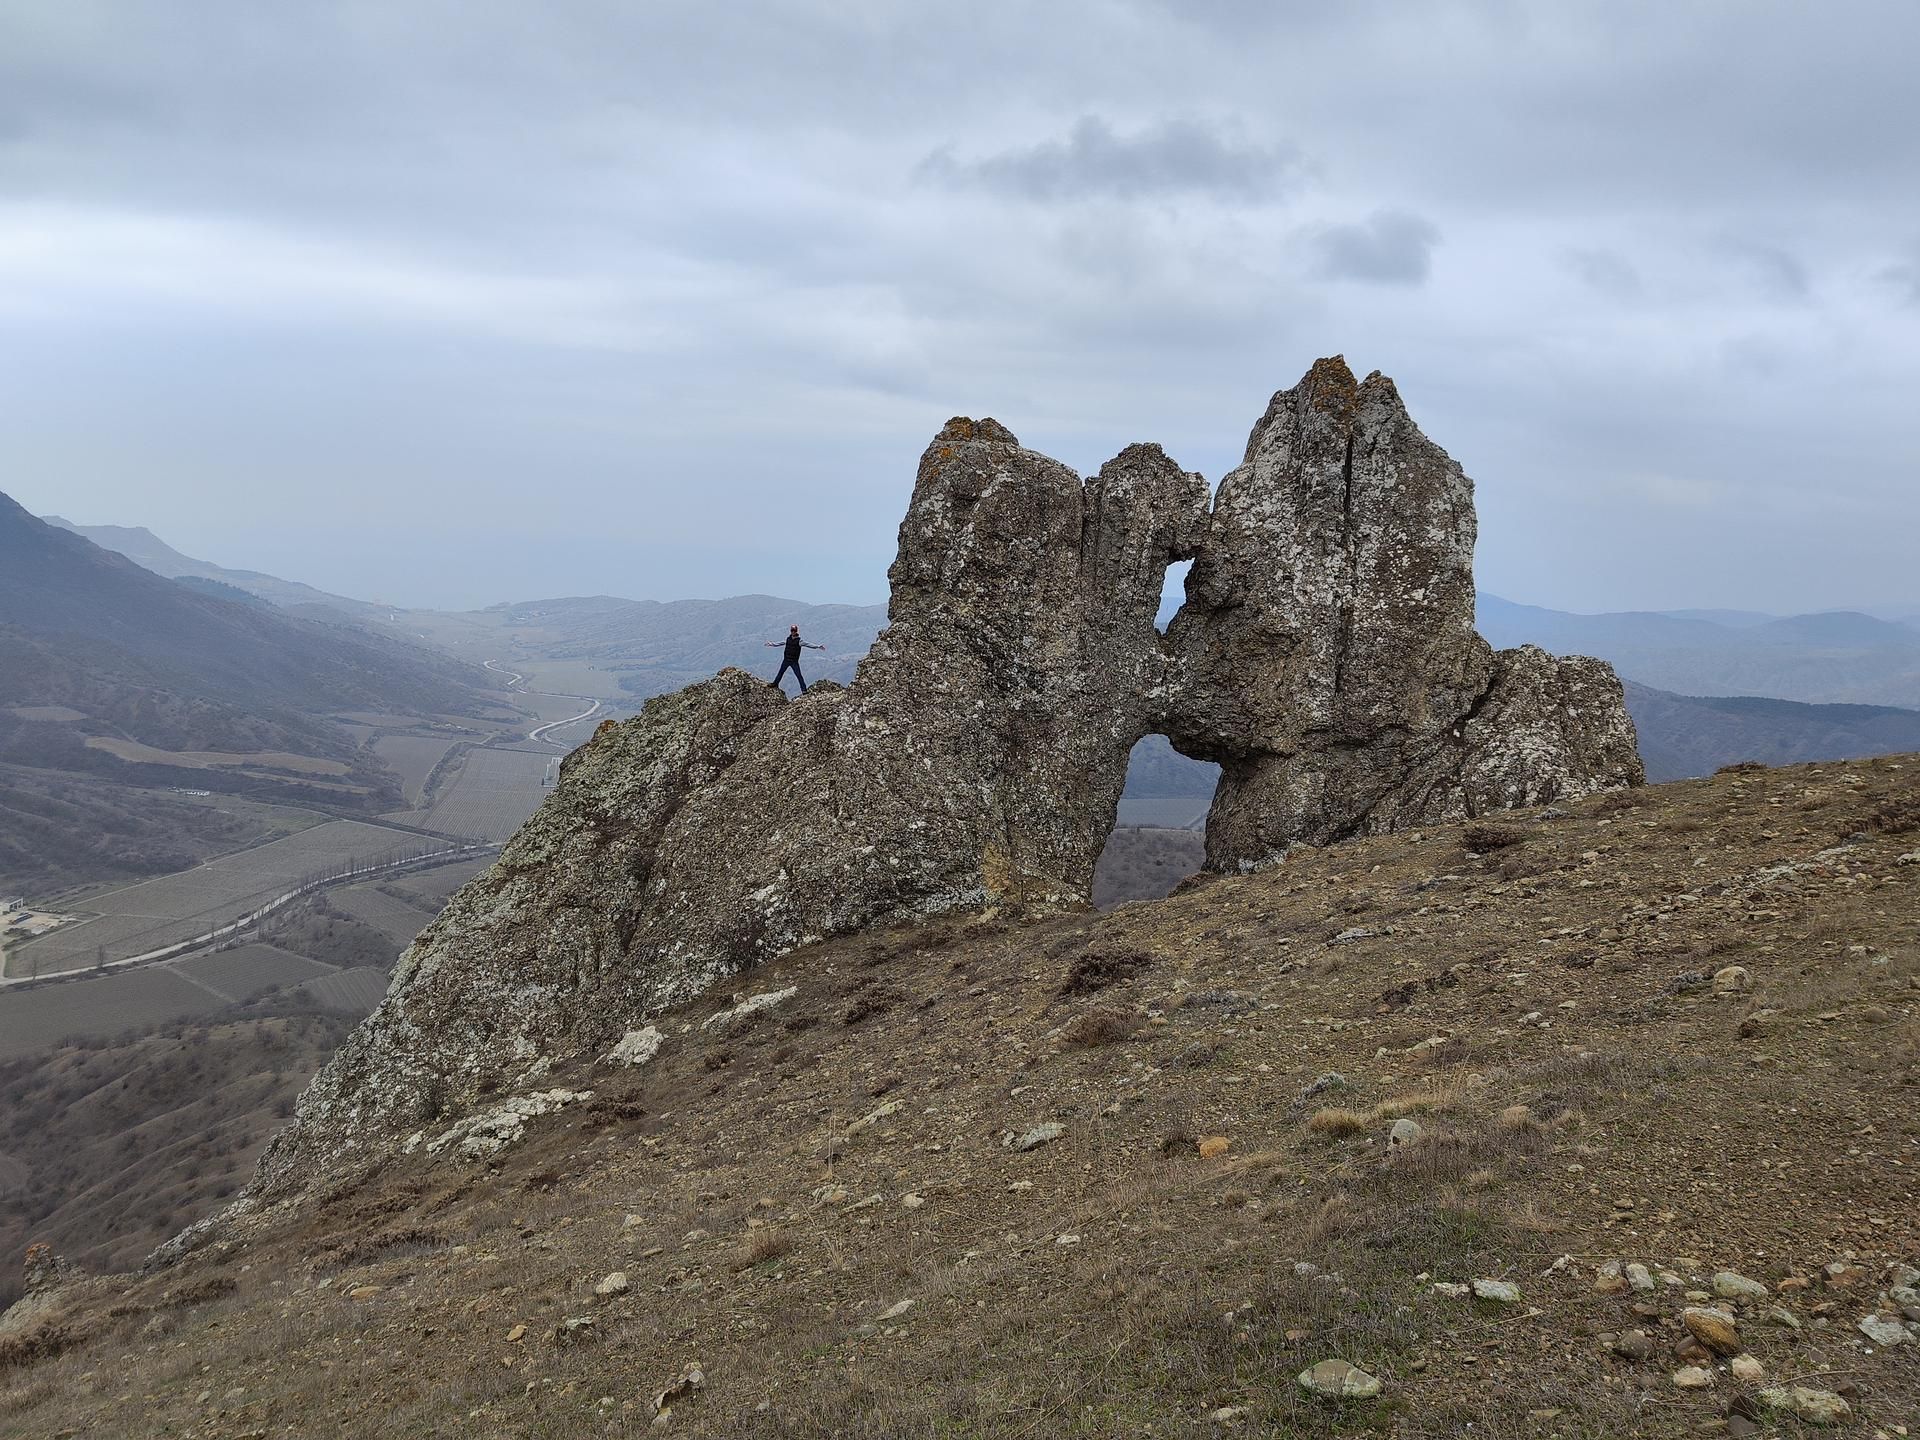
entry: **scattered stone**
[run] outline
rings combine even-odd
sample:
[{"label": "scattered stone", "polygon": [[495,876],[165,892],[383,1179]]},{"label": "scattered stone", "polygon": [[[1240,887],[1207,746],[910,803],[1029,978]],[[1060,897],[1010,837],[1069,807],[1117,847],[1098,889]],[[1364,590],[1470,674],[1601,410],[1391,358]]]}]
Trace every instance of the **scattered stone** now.
[{"label": "scattered stone", "polygon": [[1767,1286],[1747,1278],[1735,1272],[1723,1270],[1713,1276],[1714,1293],[1722,1298],[1737,1300],[1755,1300],[1768,1298],[1770,1292]]},{"label": "scattered stone", "polygon": [[906,1298],[895,1303],[879,1314],[876,1318],[878,1322],[885,1323],[898,1319],[906,1314],[916,1305],[917,1301],[912,1298]]},{"label": "scattered stone", "polygon": [[1344,1090],[1349,1088],[1349,1082],[1345,1076],[1339,1072],[1328,1071],[1321,1074],[1301,1091],[1300,1098],[1304,1101],[1335,1090]]},{"label": "scattered stone", "polygon": [[1794,1311],[1783,1305],[1774,1305],[1768,1309],[1762,1317],[1764,1323],[1792,1330],[1799,1330],[1802,1323]]},{"label": "scattered stone", "polygon": [[1060,1122],[1048,1121],[1035,1126],[1015,1140],[1011,1142],[1011,1148],[1018,1152],[1027,1152],[1048,1144],[1064,1136],[1067,1128]]},{"label": "scattered stone", "polygon": [[1501,1304],[1518,1304],[1521,1299],[1521,1293],[1517,1285],[1511,1282],[1495,1279],[1481,1278],[1472,1281],[1473,1294],[1479,1299]]},{"label": "scattered stone", "polygon": [[1631,1289],[1638,1293],[1651,1293],[1655,1288],[1655,1281],[1648,1267],[1635,1261],[1625,1266],[1625,1275]]},{"label": "scattered stone", "polygon": [[1753,987],[1752,976],[1746,968],[1738,965],[1729,965],[1715,972],[1712,978],[1713,993],[1724,995],[1730,995],[1748,993]]},{"label": "scattered stone", "polygon": [[1310,1393],[1333,1399],[1370,1399],[1378,1396],[1384,1387],[1378,1378],[1344,1361],[1331,1358],[1317,1363],[1299,1374],[1298,1384]]},{"label": "scattered stone", "polygon": [[880,1122],[900,1112],[905,1104],[902,1100],[896,1099],[885,1102],[873,1110],[853,1121],[846,1128],[846,1134],[850,1136],[872,1128]]},{"label": "scattered stone", "polygon": [[610,1273],[594,1286],[594,1293],[598,1298],[607,1299],[625,1293],[630,1289],[629,1278],[625,1272],[616,1271]]},{"label": "scattered stone", "polygon": [[1244,1423],[1250,1415],[1250,1407],[1243,1405],[1221,1407],[1210,1413],[1208,1418],[1213,1424],[1237,1426]]},{"label": "scattered stone", "polygon": [[621,1229],[630,1230],[643,1227],[647,1223],[645,1217],[635,1213],[626,1213],[623,1218]]},{"label": "scattered stone", "polygon": [[1673,1372],[1671,1379],[1674,1385],[1679,1389],[1697,1390],[1710,1388],[1715,1384],[1712,1372],[1698,1366],[1685,1366]]},{"label": "scattered stone", "polygon": [[924,1197],[917,1193],[907,1193],[901,1197],[901,1204],[908,1209],[918,1209],[926,1204]]},{"label": "scattered stone", "polygon": [[1877,1314],[1871,1314],[1858,1321],[1858,1329],[1875,1343],[1884,1348],[1888,1348],[1909,1343],[1912,1337],[1906,1326],[1898,1320]]},{"label": "scattered stone", "polygon": [[1712,1352],[1721,1356],[1730,1356],[1738,1353],[1742,1347],[1734,1320],[1722,1311],[1699,1306],[1689,1306],[1682,1311],[1682,1322],[1695,1339]]},{"label": "scattered stone", "polygon": [[1759,1360],[1749,1355],[1742,1354],[1733,1358],[1730,1366],[1731,1372],[1735,1379],[1748,1384],[1756,1383],[1765,1377],[1765,1368]]},{"label": "scattered stone", "polygon": [[642,1029],[628,1031],[621,1040],[604,1058],[605,1062],[630,1067],[640,1067],[656,1056],[665,1039],[655,1026],[649,1025]]},{"label": "scattered stone", "polygon": [[1852,1412],[1847,1400],[1833,1392],[1805,1386],[1763,1388],[1759,1393],[1759,1400],[1769,1408],[1789,1411],[1809,1424],[1824,1425],[1840,1424],[1850,1419]]},{"label": "scattered stone", "polygon": [[1228,1153],[1231,1143],[1228,1137],[1216,1135],[1202,1138],[1198,1142],[1197,1147],[1200,1158],[1211,1159]]},{"label": "scattered stone", "polygon": [[731,1008],[711,1016],[701,1024],[703,1031],[717,1026],[728,1029],[749,1016],[782,1004],[797,994],[798,986],[789,986],[782,989],[754,994],[741,1000]]},{"label": "scattered stone", "polygon": [[697,1364],[688,1364],[677,1378],[670,1382],[654,1397],[653,1406],[656,1417],[670,1413],[672,1404],[691,1396],[704,1387],[705,1379],[703,1371]]},{"label": "scattered stone", "polygon": [[1417,1122],[1410,1118],[1402,1117],[1394,1121],[1389,1132],[1389,1144],[1395,1146],[1411,1145],[1423,1139],[1425,1134],[1424,1128]]},{"label": "scattered stone", "polygon": [[527,1122],[531,1119],[592,1098],[593,1092],[554,1089],[515,1097],[477,1115],[469,1116],[426,1142],[427,1153],[434,1154],[457,1141],[457,1152],[463,1159],[478,1160],[490,1158],[522,1138]]},{"label": "scattered stone", "polygon": [[506,1333],[505,1342],[511,1344],[517,1344],[521,1342],[527,1332],[527,1326],[523,1323],[517,1323]]},{"label": "scattered stone", "polygon": [[348,1292],[348,1298],[355,1301],[368,1299],[380,1293],[383,1287],[377,1284],[365,1284],[351,1288]]},{"label": "scattered stone", "polygon": [[1433,1290],[1437,1293],[1448,1298],[1459,1299],[1465,1299],[1471,1292],[1471,1287],[1463,1283],[1439,1281],[1433,1283]]},{"label": "scattered stone", "polygon": [[1620,1334],[1612,1343],[1611,1348],[1615,1354],[1637,1361],[1644,1361],[1653,1351],[1653,1343],[1643,1330],[1633,1329]]}]

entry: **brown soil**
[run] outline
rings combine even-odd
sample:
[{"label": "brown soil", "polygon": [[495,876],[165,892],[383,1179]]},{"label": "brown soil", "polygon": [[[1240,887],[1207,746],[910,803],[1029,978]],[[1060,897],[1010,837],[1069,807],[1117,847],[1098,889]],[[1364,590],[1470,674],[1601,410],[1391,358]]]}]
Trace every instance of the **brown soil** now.
[{"label": "brown soil", "polygon": [[[1733,1402],[1766,1384],[1802,1382],[1846,1395],[1857,1433],[1891,1435],[1920,1415],[1920,1341],[1883,1350],[1858,1332],[1896,1262],[1920,1265],[1920,867],[1916,834],[1886,827],[1920,791],[1920,759],[1736,773],[1503,818],[1498,849],[1469,850],[1467,826],[1356,842],[1114,911],[870,934],[805,952],[736,982],[746,994],[797,984],[798,995],[725,1033],[698,1023],[732,1002],[720,993],[659,1019],[667,1045],[640,1071],[565,1061],[538,1085],[594,1090],[592,1100],[541,1118],[492,1165],[417,1153],[334,1188],[307,1211],[165,1272],[72,1286],[0,1341],[0,1435],[637,1435],[654,1423],[654,1399],[696,1364],[705,1382],[672,1401],[663,1432],[707,1436],[1648,1435],[1755,1431]],[[1724,1268],[1768,1285],[1771,1297],[1738,1306],[1740,1341],[1768,1378],[1742,1383],[1717,1359],[1711,1390],[1676,1389],[1683,1307]],[[1381,1398],[1341,1404],[1304,1395],[1294,1376],[1334,1357],[1382,1378]],[[1646,1295],[1596,1288],[1598,1267],[1617,1258],[1675,1272]],[[1520,1304],[1450,1298],[1432,1285],[1486,1277],[1516,1282]],[[1646,1359],[1615,1356],[1609,1342],[1630,1328],[1650,1337]],[[1744,966],[1752,989],[1717,995],[1713,975]],[[1011,1143],[1047,1121],[1065,1134],[1023,1152]],[[1387,1143],[1400,1117],[1424,1129],[1410,1145]],[[1801,1328],[1763,1323],[1772,1304],[1788,1306]],[[600,1299],[593,1287],[617,1270],[630,1288]]]}]

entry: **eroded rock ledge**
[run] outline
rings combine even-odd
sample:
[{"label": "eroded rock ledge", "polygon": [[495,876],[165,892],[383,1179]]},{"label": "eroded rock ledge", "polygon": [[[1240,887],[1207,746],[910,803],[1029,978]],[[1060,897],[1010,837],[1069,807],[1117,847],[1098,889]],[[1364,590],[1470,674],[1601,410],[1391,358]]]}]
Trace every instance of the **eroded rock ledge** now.
[{"label": "eroded rock ledge", "polygon": [[[1253,866],[1286,849],[1637,783],[1643,778],[1619,683],[1605,664],[1526,649],[1495,654],[1473,630],[1471,481],[1417,429],[1384,376],[1358,382],[1336,357],[1275,398],[1217,496],[1153,445],[1132,445],[1086,481],[989,420],[951,420],[923,454],[892,571],[889,623],[848,687],[821,684],[796,702],[738,669],[652,702],[569,757],[553,796],[403,956],[386,999],[303,1095],[296,1122],[268,1147],[250,1193],[255,1203],[294,1193],[341,1161],[381,1154],[407,1135],[539,1083],[546,1056],[604,1048],[639,1019],[757,961],[866,925],[945,911],[1082,902],[1113,820],[1132,744],[1153,730],[1224,769],[1207,830],[1211,866]],[[1163,637],[1154,624],[1167,566],[1192,558],[1187,602]]]}]

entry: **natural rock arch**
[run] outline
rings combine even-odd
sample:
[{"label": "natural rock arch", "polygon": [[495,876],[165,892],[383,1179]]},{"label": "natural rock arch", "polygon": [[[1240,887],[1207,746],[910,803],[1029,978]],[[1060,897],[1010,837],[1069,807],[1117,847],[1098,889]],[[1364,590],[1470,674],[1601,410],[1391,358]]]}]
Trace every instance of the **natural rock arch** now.
[{"label": "natural rock arch", "polygon": [[[795,702],[738,669],[657,700],[569,756],[554,795],[403,955],[386,999],[303,1095],[297,1120],[264,1154],[252,1193],[271,1198],[341,1158],[372,1151],[491,1090],[532,1082],[544,1057],[606,1044],[633,1021],[754,962],[881,921],[954,910],[1083,902],[1115,814],[1132,745],[1155,730],[1224,771],[1207,826],[1210,866],[1254,866],[1287,848],[1636,783],[1643,779],[1619,683],[1607,666],[1526,649],[1495,654],[1472,628],[1472,487],[1459,466],[1417,430],[1384,376],[1358,382],[1336,357],[1275,397],[1217,496],[1153,445],[1132,445],[1086,481],[989,420],[952,419],[923,454],[890,576],[889,623],[847,687],[820,684]],[[1167,566],[1191,558],[1186,604],[1163,636],[1154,626]]]}]

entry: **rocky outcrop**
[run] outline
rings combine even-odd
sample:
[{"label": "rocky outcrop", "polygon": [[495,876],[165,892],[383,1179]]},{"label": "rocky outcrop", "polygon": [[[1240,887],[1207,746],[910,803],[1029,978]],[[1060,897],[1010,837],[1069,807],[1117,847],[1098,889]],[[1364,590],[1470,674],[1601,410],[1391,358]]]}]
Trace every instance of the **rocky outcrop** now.
[{"label": "rocky outcrop", "polygon": [[1206,526],[1207,486],[1152,446],[1132,446],[1085,483],[1067,467],[1025,448],[995,421],[953,420],[924,453],[891,574],[890,622],[848,687],[820,684],[797,701],[738,669],[647,704],[640,717],[602,730],[566,762],[554,795],[403,955],[386,999],[302,1096],[297,1120],[265,1152],[252,1191],[264,1199],[296,1189],[313,1173],[469,1110],[480,1096],[532,1092],[548,1055],[610,1045],[633,1022],[759,960],[877,922],[947,911],[1082,901],[1112,824],[1131,746],[1150,725],[1168,682],[1156,617],[1168,564],[1191,554]]},{"label": "rocky outcrop", "polygon": [[[569,756],[553,796],[402,957],[386,1000],[303,1095],[296,1122],[264,1154],[249,1203],[294,1193],[317,1172],[390,1150],[404,1136],[450,1136],[449,1117],[531,1106],[554,1055],[604,1054],[644,1018],[755,962],[868,925],[935,913],[1082,902],[1112,824],[1132,745],[1151,730],[1224,767],[1207,839],[1214,866],[1255,865],[1290,846],[1559,798],[1640,778],[1618,684],[1604,665],[1525,650],[1494,655],[1472,629],[1472,487],[1458,466],[1419,432],[1384,377],[1358,382],[1334,359],[1275,399],[1210,509],[1207,485],[1152,445],[1132,445],[1086,482],[991,421],[951,420],[923,454],[892,570],[889,622],[849,686],[819,685],[797,701],[737,669],[657,700]],[[1168,565],[1193,558],[1187,603],[1163,637],[1154,627]]]},{"label": "rocky outcrop", "polygon": [[1390,379],[1375,373],[1359,383],[1339,358],[1319,361],[1297,386],[1276,395],[1248,441],[1243,463],[1224,478],[1188,584],[1188,600],[1168,630],[1179,673],[1162,724],[1178,749],[1223,766],[1208,828],[1208,861],[1216,869],[1255,864],[1297,842],[1318,844],[1572,796],[1643,779],[1621,688],[1608,666],[1586,659],[1558,661],[1533,648],[1495,654],[1475,631],[1472,556],[1476,534],[1471,484],[1459,465],[1415,427]]}]

